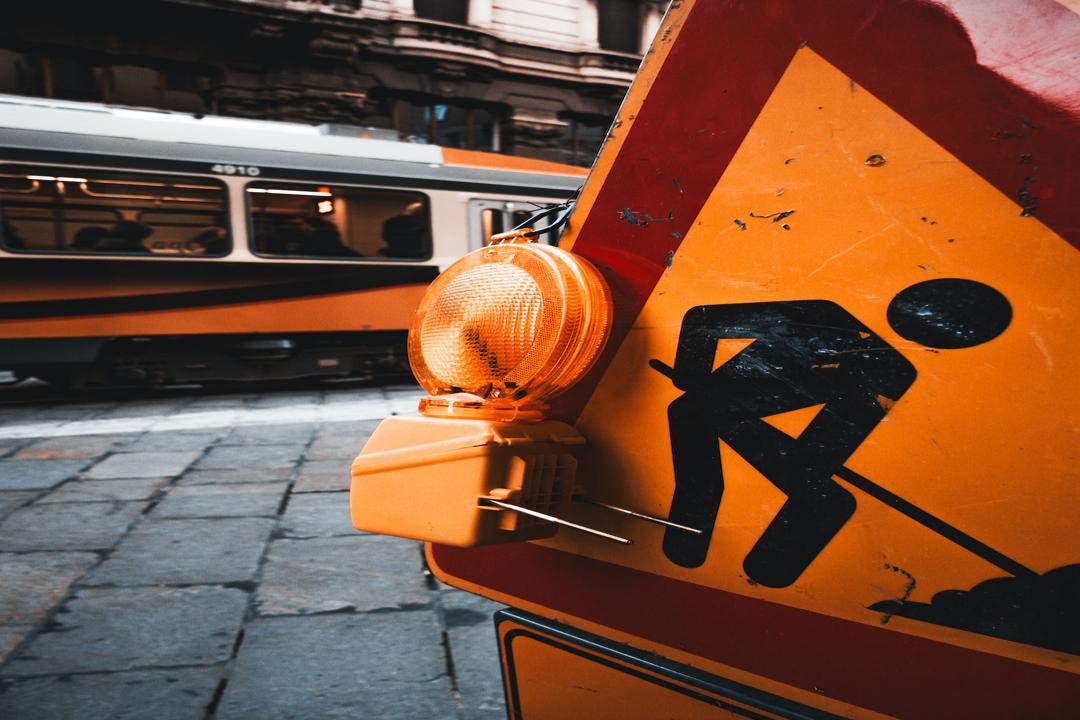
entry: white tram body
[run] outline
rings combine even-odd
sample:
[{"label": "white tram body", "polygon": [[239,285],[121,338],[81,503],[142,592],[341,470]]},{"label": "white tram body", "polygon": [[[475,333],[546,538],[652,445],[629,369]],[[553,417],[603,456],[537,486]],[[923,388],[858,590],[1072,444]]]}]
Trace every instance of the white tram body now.
[{"label": "white tram body", "polygon": [[584,170],[547,162],[380,139],[379,131],[193,115],[0,95],[0,369],[79,383],[156,383],[317,376],[355,376],[403,370],[406,326],[426,284],[447,264],[544,206],[568,199],[583,182]]}]

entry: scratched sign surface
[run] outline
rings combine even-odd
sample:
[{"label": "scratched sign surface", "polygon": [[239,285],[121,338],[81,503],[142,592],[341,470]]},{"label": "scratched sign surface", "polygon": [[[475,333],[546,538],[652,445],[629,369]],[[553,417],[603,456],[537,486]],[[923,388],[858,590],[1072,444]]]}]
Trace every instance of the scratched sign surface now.
[{"label": "scratched sign surface", "polygon": [[1018,61],[1008,23],[1019,5],[881,3],[873,10],[841,1],[826,20],[798,3],[682,3],[671,10],[586,187],[571,238],[574,249],[601,265],[615,292],[622,329],[592,382],[562,406],[591,443],[580,479],[596,499],[659,514],[705,531],[701,536],[620,520],[592,507],[577,507],[573,520],[634,537],[628,549],[565,533],[543,543],[463,551],[435,547],[429,552],[438,573],[467,589],[839,714],[911,716],[1066,716],[1078,692],[1080,549],[1073,511],[1077,500],[1078,340],[1074,325],[1080,295],[1076,182],[1078,82],[1064,48],[1080,46],[1080,16],[1054,1],[1021,4],[1043,52]]}]

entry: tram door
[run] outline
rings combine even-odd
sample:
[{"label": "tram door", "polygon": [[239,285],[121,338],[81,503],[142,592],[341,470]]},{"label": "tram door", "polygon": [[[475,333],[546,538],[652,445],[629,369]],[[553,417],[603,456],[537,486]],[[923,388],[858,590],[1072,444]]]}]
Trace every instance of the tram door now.
[{"label": "tram door", "polygon": [[[1078,485],[1080,246],[1078,91],[1070,48],[1080,47],[1080,13],[1054,0],[995,3],[993,12],[969,2],[731,3],[684,0],[672,4],[582,192],[559,250],[493,246],[441,281],[452,301],[426,300],[418,317],[421,381],[435,396],[410,432],[376,434],[353,468],[354,522],[385,501],[407,481],[427,489],[402,499],[402,535],[427,539],[428,562],[439,579],[509,605],[495,620],[511,718],[951,718],[1074,717],[1080,690],[1080,561],[1075,512]],[[541,382],[519,377],[537,347],[564,348],[545,329],[549,310],[569,316],[577,297],[600,298],[582,317],[609,323],[609,338],[591,371],[569,383],[561,369]],[[598,272],[607,289],[548,292],[538,255],[566,282]],[[437,482],[400,440],[428,434],[427,454],[443,463]],[[367,471],[384,472],[395,462],[410,472],[367,493]],[[437,497],[438,511],[419,518],[417,497]],[[579,273],[552,253],[566,250],[587,269]],[[465,295],[483,277],[488,298]],[[560,389],[531,405],[528,395]],[[510,287],[499,309],[487,303]]]}]

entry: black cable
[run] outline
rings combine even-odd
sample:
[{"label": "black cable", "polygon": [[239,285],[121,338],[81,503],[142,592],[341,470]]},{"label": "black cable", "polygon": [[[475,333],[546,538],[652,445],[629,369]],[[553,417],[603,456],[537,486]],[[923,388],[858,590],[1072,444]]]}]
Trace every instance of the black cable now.
[{"label": "black cable", "polygon": [[532,227],[539,221],[553,215],[556,217],[547,225],[541,228],[535,228],[523,235],[527,237],[536,237],[559,229],[566,224],[575,206],[581,187],[579,187],[569,198],[561,203],[546,208],[530,216],[524,221],[510,230],[512,232],[528,227]]}]

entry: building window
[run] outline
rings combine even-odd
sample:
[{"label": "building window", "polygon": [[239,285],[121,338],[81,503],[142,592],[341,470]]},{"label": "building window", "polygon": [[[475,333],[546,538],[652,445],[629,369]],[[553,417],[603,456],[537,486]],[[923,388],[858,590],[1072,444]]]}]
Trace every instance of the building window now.
[{"label": "building window", "polygon": [[52,167],[0,166],[0,246],[12,251],[179,256],[222,256],[230,250],[224,185],[214,179]]},{"label": "building window", "polygon": [[598,0],[598,38],[601,49],[634,54],[640,52],[641,13],[639,0]]},{"label": "building window", "polygon": [[83,61],[61,56],[56,57],[0,51],[0,91],[23,95],[79,101],[96,101],[134,106],[141,106],[198,113],[207,111],[206,98],[210,85],[210,78],[203,72],[183,66],[162,70],[141,66],[122,65],[98,67]]},{"label": "building window", "polygon": [[427,197],[417,192],[336,186],[269,183],[252,183],[247,186],[249,217],[254,251],[260,255],[310,258],[420,260],[431,257],[431,234]]},{"label": "building window", "polygon": [[402,138],[416,142],[425,142],[447,147],[492,151],[499,151],[498,118],[493,111],[485,108],[461,106],[445,103],[416,103],[404,101],[399,102],[397,127]]},{"label": "building window", "polygon": [[73,100],[97,100],[101,99],[100,70],[88,64],[67,58],[14,53],[9,51],[0,51],[0,86],[3,91],[22,95]]},{"label": "building window", "polygon": [[417,16],[421,18],[459,24],[467,24],[468,18],[468,0],[414,0],[414,10]]},{"label": "building window", "polygon": [[166,71],[139,66],[112,66],[103,69],[105,102],[136,106],[150,107],[196,113],[205,112],[207,108],[205,99],[209,86],[209,78],[177,67]]}]

